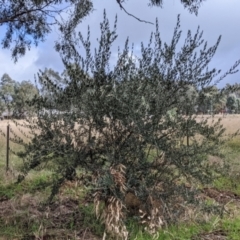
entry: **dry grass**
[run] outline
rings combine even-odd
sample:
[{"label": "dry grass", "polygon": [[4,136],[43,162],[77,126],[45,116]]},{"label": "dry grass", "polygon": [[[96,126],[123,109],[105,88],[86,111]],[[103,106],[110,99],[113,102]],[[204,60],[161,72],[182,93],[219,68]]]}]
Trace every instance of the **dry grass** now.
[{"label": "dry grass", "polygon": [[[41,201],[42,199],[41,194],[25,194],[22,196],[16,197],[7,201],[0,202],[0,218],[4,219],[5,229],[2,229],[7,237],[2,239],[42,239],[40,240],[49,239],[73,239],[96,240],[100,238],[92,234],[91,231],[84,226],[85,218],[84,220],[84,215],[79,209],[80,202],[79,201],[67,198],[58,199],[55,203],[47,207],[41,206]],[[11,232],[12,229],[15,232]]]},{"label": "dry grass", "polygon": [[[2,201],[0,205],[0,215],[4,216],[5,220],[9,222],[9,225],[14,225],[17,217],[21,218],[21,223],[17,223],[23,230],[26,225],[36,225],[37,227],[30,237],[37,239],[44,239],[44,235],[51,237],[48,239],[55,239],[56,235],[60,239],[66,239],[70,238],[75,239],[99,239],[99,238],[91,234],[91,230],[82,226],[84,221],[83,214],[79,209],[79,203],[75,200],[82,194],[73,187],[67,186],[60,190],[60,195],[59,202],[54,205],[52,209],[47,210],[43,213],[39,207],[40,202],[45,201],[42,198],[46,196],[40,192],[34,192],[34,194],[26,193],[15,197],[6,201]],[[222,118],[222,124],[225,129],[226,127],[226,134],[232,134],[240,128],[240,115],[228,115],[224,117],[221,115],[215,115],[214,120],[216,121],[220,118]],[[5,180],[4,182],[3,177],[5,170],[6,146],[6,138],[0,134],[0,175],[2,175],[2,183],[8,181],[10,184],[14,178],[14,174],[5,175]],[[12,131],[22,136],[17,126],[11,121],[3,120],[5,121],[0,121],[0,130],[4,133],[6,133],[7,125],[9,124]],[[10,167],[16,174],[18,166],[22,163],[12,154],[10,154]],[[229,205],[229,207],[235,214],[233,215],[239,214],[240,204],[235,204],[238,200],[234,200],[234,204]],[[19,150],[19,145],[10,142],[10,147],[15,151]],[[36,177],[35,172],[29,175],[27,180],[34,182]],[[210,158],[210,162],[219,164],[221,159]],[[199,119],[208,117],[209,124],[213,119],[208,115],[196,117]],[[225,197],[227,202],[235,198],[228,198],[228,194],[223,195]],[[215,198],[222,200],[222,191]],[[66,198],[66,191],[72,195],[70,199]],[[24,120],[18,120],[18,124],[24,124]],[[192,218],[196,217],[196,213],[192,213]],[[191,212],[187,217],[188,221],[191,217]],[[71,228],[72,223],[74,226],[74,232]],[[0,239],[6,239],[2,237],[0,232]],[[234,163],[234,158],[230,160]],[[46,177],[48,175],[45,171]],[[218,197],[221,195],[221,199]],[[56,229],[57,233],[54,232]]]},{"label": "dry grass", "polygon": [[211,125],[212,120],[216,121],[220,118],[222,119],[221,122],[221,123],[226,130],[226,134],[231,134],[235,133],[239,128],[240,130],[240,114],[229,115],[223,116],[222,114],[220,115],[214,115],[213,119],[211,116],[207,115],[200,115],[196,117],[199,119],[204,119],[208,118],[208,121]]},{"label": "dry grass", "polygon": [[13,121],[9,120],[2,120],[4,121],[0,121],[0,171],[1,179],[2,183],[10,183],[16,181],[16,179],[19,173],[19,169],[22,165],[22,160],[17,157],[14,153],[19,151],[23,149],[23,148],[20,144],[15,143],[10,140],[9,147],[10,148],[9,155],[9,170],[6,174],[6,164],[7,144],[6,135],[7,131],[7,127],[9,124],[10,130],[9,137],[13,139],[14,138],[15,138],[14,134],[16,134],[16,136],[21,137],[25,142],[26,138],[21,132],[21,131],[25,133],[27,132],[26,128],[19,126],[24,124],[26,122],[23,120],[17,120],[16,123],[20,125],[16,127],[16,125]]},{"label": "dry grass", "polygon": [[[18,128],[14,123],[13,121],[9,120],[4,120],[0,121],[0,129],[5,132],[7,127],[7,125],[9,125],[13,131],[17,131],[18,133]],[[17,123],[22,125],[23,124],[27,121],[23,120],[16,120]]]},{"label": "dry grass", "polygon": [[[240,129],[240,114],[237,114],[233,115],[225,115],[227,116],[219,115],[215,115],[213,119],[210,115],[198,115],[197,118],[200,119],[204,119],[208,118],[209,123],[211,123],[212,119],[216,120],[217,122],[217,119],[221,118],[222,120],[221,122],[226,129],[227,129],[227,133],[233,133],[237,130]],[[19,127],[18,127],[10,120],[2,120],[4,121],[0,121],[0,130],[1,130],[6,133],[6,129],[8,124],[10,125],[10,127],[14,132],[19,133]],[[17,120],[16,122],[21,125],[25,123],[25,120]],[[1,137],[0,140],[1,142]]]},{"label": "dry grass", "polygon": [[[216,121],[220,118],[222,119],[221,123],[226,130],[225,134],[231,134],[235,133],[239,128],[240,130],[240,115],[235,114],[237,115],[229,115],[225,116],[221,115],[215,115],[213,119],[210,115],[198,115],[197,118],[200,122],[203,118],[204,119],[208,118],[209,125],[210,123],[211,125],[213,120]],[[6,134],[7,126],[8,124],[10,127],[10,137],[13,138],[13,133],[14,133],[18,136],[22,137],[25,141],[26,139],[24,136],[21,132],[22,131],[26,133],[27,129],[20,126],[24,124],[26,120],[17,120],[16,123],[20,125],[16,127],[16,125],[13,121],[9,120],[2,120],[4,121],[0,121],[0,132]],[[0,171],[6,164],[5,165],[6,153],[6,137],[1,134],[0,137]],[[20,164],[21,163],[17,157],[12,153],[10,151],[10,168],[16,170]],[[10,142],[10,148],[11,150],[16,151],[21,150],[21,146],[12,142]],[[236,140],[240,139],[240,136],[236,136]],[[78,145],[77,141],[75,145]]]}]

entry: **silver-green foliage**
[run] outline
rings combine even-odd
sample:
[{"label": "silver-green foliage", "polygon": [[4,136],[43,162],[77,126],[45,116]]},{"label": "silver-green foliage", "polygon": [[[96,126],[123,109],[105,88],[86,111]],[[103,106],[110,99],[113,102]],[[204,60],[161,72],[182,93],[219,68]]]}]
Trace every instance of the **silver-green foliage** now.
[{"label": "silver-green foliage", "polygon": [[[209,125],[207,120],[199,121],[195,114],[196,94],[189,94],[189,86],[193,86],[198,91],[218,81],[217,77],[219,70],[206,68],[217,49],[220,39],[211,47],[207,48],[207,44],[202,38],[199,27],[194,35],[189,31],[183,45],[179,49],[178,44],[181,36],[179,16],[170,45],[161,41],[157,20],[155,33],[151,34],[149,42],[146,46],[142,43],[140,53],[134,56],[127,39],[123,50],[118,50],[118,59],[113,67],[110,48],[117,36],[115,20],[113,31],[110,29],[109,22],[104,12],[104,19],[101,25],[101,36],[99,40],[99,47],[92,52],[89,30],[86,40],[80,33],[73,35],[68,35],[55,47],[61,56],[66,69],[60,86],[51,76],[45,78],[45,86],[55,92],[55,99],[52,106],[43,114],[43,108],[48,108],[47,101],[42,95],[32,103],[39,108],[39,114],[37,120],[30,125],[31,129],[36,129],[31,142],[25,145],[25,151],[19,154],[26,160],[25,173],[32,169],[43,167],[51,168],[54,172],[53,195],[57,192],[58,188],[65,179],[72,180],[77,176],[76,170],[80,168],[83,179],[83,183],[92,189],[91,193],[97,191],[103,201],[113,196],[124,204],[126,192],[122,191],[120,184],[126,187],[127,191],[134,193],[144,205],[149,198],[160,199],[165,207],[163,214],[166,221],[175,221],[181,212],[179,201],[184,204],[196,202],[194,195],[196,190],[195,186],[200,183],[210,183],[213,178],[213,170],[209,167],[207,158],[208,154],[219,155],[219,148],[222,142],[221,138],[224,131],[219,121]],[[125,178],[120,178],[121,174],[113,171],[118,166],[126,166],[126,173]],[[224,76],[230,74],[235,70],[239,63],[238,61]],[[116,182],[117,173],[122,182]],[[39,74],[40,81],[45,74]]]}]

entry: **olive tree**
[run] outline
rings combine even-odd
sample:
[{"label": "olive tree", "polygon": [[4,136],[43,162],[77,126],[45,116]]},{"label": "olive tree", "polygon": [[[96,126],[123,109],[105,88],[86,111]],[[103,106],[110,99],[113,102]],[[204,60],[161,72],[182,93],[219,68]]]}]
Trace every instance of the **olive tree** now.
[{"label": "olive tree", "polygon": [[[219,155],[224,130],[219,121],[209,124],[207,120],[199,121],[196,116],[194,108],[189,107],[186,115],[186,104],[192,99],[196,105],[196,94],[189,94],[189,85],[198,91],[214,84],[235,70],[239,64],[238,60],[228,72],[218,78],[219,71],[214,68],[208,70],[208,64],[214,55],[220,42],[219,37],[215,45],[208,48],[202,37],[203,33],[199,29],[193,34],[189,31],[183,44],[180,49],[178,45],[181,35],[179,16],[170,45],[161,41],[157,20],[156,30],[151,36],[147,45],[141,44],[141,53],[134,53],[134,48],[129,46],[128,38],[123,49],[119,49],[116,63],[112,64],[111,51],[112,44],[117,37],[117,19],[112,31],[106,13],[100,26],[101,32],[98,48],[92,51],[89,30],[86,39],[79,33],[64,38],[57,44],[56,49],[59,53],[65,66],[64,87],[59,86],[57,81],[49,75],[44,84],[61,96],[55,103],[55,108],[65,105],[64,111],[39,114],[37,120],[29,124],[33,134],[31,142],[23,143],[25,150],[18,155],[25,160],[24,176],[32,169],[51,168],[53,172],[51,200],[65,180],[80,179],[83,185],[88,188],[88,194],[93,195],[97,213],[104,221],[106,233],[126,239],[128,234],[125,224],[127,216],[137,215],[140,222],[147,224],[147,231],[153,232],[166,223],[177,221],[185,209],[182,205],[199,203],[197,185],[212,183],[215,171],[209,167],[208,154]],[[32,102],[40,111],[46,100],[41,96]],[[40,80],[43,75],[39,74]],[[84,54],[82,48],[86,49]]]}]

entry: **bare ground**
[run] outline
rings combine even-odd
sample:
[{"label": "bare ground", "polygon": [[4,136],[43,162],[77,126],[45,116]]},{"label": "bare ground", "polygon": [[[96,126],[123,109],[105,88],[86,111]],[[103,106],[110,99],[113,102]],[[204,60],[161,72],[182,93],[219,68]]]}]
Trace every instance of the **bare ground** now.
[{"label": "bare ground", "polygon": [[[1,238],[1,232],[0,235],[0,239],[20,239],[35,240],[39,239],[43,240],[58,239],[65,239],[98,240],[101,238],[92,233],[91,229],[87,228],[84,223],[85,213],[80,211],[79,205],[85,203],[69,198],[63,198],[46,207],[45,207],[39,202],[40,196],[36,195],[25,194],[24,196],[20,196],[12,199],[0,198],[0,214],[1,224],[16,226],[20,227],[22,232],[27,232],[20,236],[13,236],[5,238]],[[32,232],[28,232],[34,224],[39,227]],[[74,225],[74,229],[70,229],[73,227]]]},{"label": "bare ground", "polygon": [[[42,239],[40,240],[61,239],[101,240],[101,238],[93,234],[91,230],[84,225],[85,213],[79,208],[79,204],[87,206],[88,202],[87,200],[80,201],[66,197],[62,197],[52,204],[46,207],[41,206],[41,194],[25,194],[25,195],[10,199],[3,196],[0,199],[0,219],[2,219],[1,224],[12,225],[16,224],[16,219],[20,220],[19,224],[23,231],[26,227],[26,232],[30,225],[34,223],[40,227],[30,234],[29,232],[19,238],[19,235],[10,239]],[[226,206],[229,202],[235,202],[235,206],[240,204],[240,196],[229,191],[221,191],[214,188],[204,188],[202,191],[202,197],[215,200],[217,202]],[[192,240],[224,240],[228,239],[228,233],[225,231],[220,229],[209,232],[204,232],[193,237]],[[70,230],[72,225],[74,225],[74,230]]]}]

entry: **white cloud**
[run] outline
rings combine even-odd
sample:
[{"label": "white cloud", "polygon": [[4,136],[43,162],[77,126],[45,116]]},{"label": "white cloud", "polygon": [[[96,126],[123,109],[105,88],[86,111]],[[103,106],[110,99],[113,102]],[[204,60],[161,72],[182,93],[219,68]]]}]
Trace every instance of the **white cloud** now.
[{"label": "white cloud", "polygon": [[[216,41],[219,35],[223,35],[222,40],[216,54],[213,59],[211,66],[226,70],[240,57],[240,34],[237,32],[240,25],[240,16],[239,12],[240,4],[239,0],[224,1],[214,0],[208,0],[203,3],[197,17],[186,10],[183,10],[180,0],[164,1],[164,5],[163,9],[157,8],[151,8],[147,6],[148,0],[132,0],[126,2],[124,5],[129,12],[144,20],[154,22],[157,17],[159,20],[159,27],[162,40],[167,42],[171,39],[176,22],[178,13],[181,13],[181,28],[183,32],[182,38],[184,39],[189,28],[194,35],[198,25],[200,25],[200,29],[204,31],[203,38],[209,42],[209,46],[213,45]],[[125,40],[129,35],[129,43],[134,42],[135,54],[139,54],[139,45],[142,41],[147,43],[151,32],[155,30],[155,26],[139,22],[135,19],[129,16],[117,6],[116,1],[103,0],[99,1],[93,1],[95,11],[85,18],[78,28],[85,37],[87,32],[87,25],[90,25],[91,31],[92,48],[96,46],[96,38],[99,37],[99,25],[103,18],[103,9],[106,8],[107,16],[109,19],[112,28],[115,16],[118,13],[118,24],[117,31],[118,37],[112,49],[112,60],[116,59],[117,46],[123,49]],[[11,53],[7,50],[0,50],[0,76],[6,72],[16,80],[33,79],[33,75],[40,69],[49,68],[62,72],[63,66],[59,55],[54,49],[54,42],[59,37],[55,29],[50,35],[48,35],[45,42],[40,44],[38,48],[32,48],[23,59],[22,57],[15,65],[10,57]],[[240,73],[227,77],[222,83],[231,82],[229,83],[240,82]]]},{"label": "white cloud", "polygon": [[37,59],[39,50],[36,48],[32,48],[31,51],[28,51],[25,56],[19,59],[18,62],[14,63],[15,62],[11,59],[11,55],[9,50],[5,50],[1,49],[0,52],[0,77],[5,73],[9,74],[11,78],[17,81],[28,80],[32,80],[34,79],[34,75],[38,70],[37,65],[36,67],[35,62]]}]

